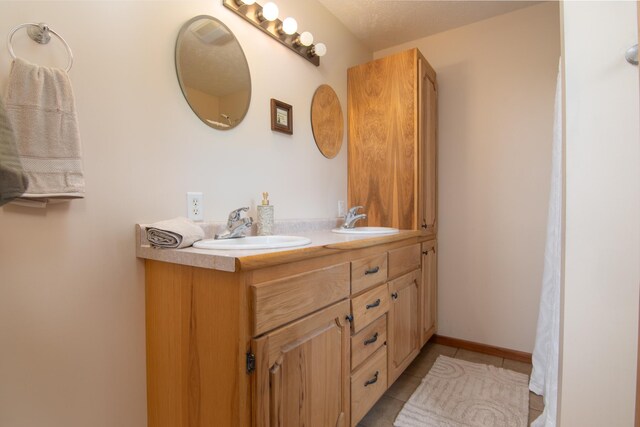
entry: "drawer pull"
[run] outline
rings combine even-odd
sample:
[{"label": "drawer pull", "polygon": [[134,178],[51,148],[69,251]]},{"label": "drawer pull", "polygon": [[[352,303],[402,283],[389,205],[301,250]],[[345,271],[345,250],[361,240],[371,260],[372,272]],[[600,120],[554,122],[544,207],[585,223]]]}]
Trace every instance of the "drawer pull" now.
[{"label": "drawer pull", "polygon": [[367,304],[366,307],[367,310],[373,308],[378,307],[380,305],[381,301],[379,298],[377,300],[370,304]]},{"label": "drawer pull", "polygon": [[376,267],[369,269],[365,271],[365,275],[373,274],[377,273],[380,269],[379,265],[378,267],[377,265]]},{"label": "drawer pull", "polygon": [[379,335],[377,331],[372,337],[365,340],[364,343],[365,346],[376,342],[378,338]]},{"label": "drawer pull", "polygon": [[394,299],[394,300],[398,298],[398,294],[397,292],[393,292],[391,295],[392,299]]},{"label": "drawer pull", "polygon": [[366,381],[364,385],[366,387],[369,385],[376,383],[378,380],[379,371],[376,371],[373,378]]},{"label": "drawer pull", "polygon": [[345,318],[348,322],[352,323],[354,318],[352,314],[349,314],[345,316]]}]

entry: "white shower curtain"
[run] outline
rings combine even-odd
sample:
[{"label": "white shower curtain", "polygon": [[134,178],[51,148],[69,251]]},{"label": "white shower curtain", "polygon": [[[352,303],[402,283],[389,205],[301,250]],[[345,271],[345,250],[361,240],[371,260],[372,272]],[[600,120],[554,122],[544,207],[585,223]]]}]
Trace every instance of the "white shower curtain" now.
[{"label": "white shower curtain", "polygon": [[545,411],[532,423],[532,427],[555,427],[557,411],[559,348],[560,311],[560,299],[562,248],[562,99],[562,69],[560,60],[555,97],[554,130],[552,150],[552,167],[546,242],[541,297],[535,346],[532,357],[533,367],[529,386],[530,390],[539,395],[544,395]]}]

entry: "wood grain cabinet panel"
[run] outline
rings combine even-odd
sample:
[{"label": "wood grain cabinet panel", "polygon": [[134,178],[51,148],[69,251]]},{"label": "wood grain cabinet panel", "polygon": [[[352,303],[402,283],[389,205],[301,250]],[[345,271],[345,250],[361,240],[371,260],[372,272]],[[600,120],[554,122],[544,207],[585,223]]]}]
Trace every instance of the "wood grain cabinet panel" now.
[{"label": "wood grain cabinet panel", "polygon": [[420,334],[421,345],[425,344],[437,330],[437,247],[435,239],[422,244],[422,282],[419,290]]},{"label": "wood grain cabinet panel", "polygon": [[357,369],[360,364],[379,349],[381,347],[386,344],[387,338],[387,316],[383,315],[356,334],[351,337],[351,366],[352,370]]},{"label": "wood grain cabinet panel", "polygon": [[419,352],[420,348],[419,337],[418,310],[418,292],[421,280],[421,270],[414,271],[389,282],[389,290],[391,297],[388,326],[388,344],[389,348],[388,365],[389,385],[391,385],[411,362]]},{"label": "wood grain cabinet panel", "polygon": [[286,427],[308,426],[313,427],[346,427],[350,419],[350,366],[349,325],[345,318],[349,312],[349,305],[347,301],[343,301],[265,335],[253,340],[252,346],[256,351],[256,363],[257,367],[254,380],[255,426]]},{"label": "wood grain cabinet panel", "polygon": [[351,293],[356,294],[369,288],[385,282],[387,278],[387,252],[379,254],[351,262]]},{"label": "wood grain cabinet panel", "polygon": [[245,345],[241,344],[246,316],[244,301],[245,292],[236,274],[213,270],[148,260],[145,265],[146,283],[146,332],[148,427],[236,426],[249,425],[248,378],[244,364]]},{"label": "wood grain cabinet panel", "polygon": [[436,170],[436,111],[437,89],[435,72],[417,49],[412,49],[350,68],[348,72],[348,202],[350,206],[364,205],[368,217],[367,222],[369,226],[389,226],[404,229],[424,229],[426,233],[435,231]]},{"label": "wood grain cabinet panel", "polygon": [[427,233],[435,233],[437,228],[437,119],[437,91],[435,80],[430,80],[426,71],[424,62],[421,60],[419,63],[421,70],[423,84],[421,88],[422,99],[420,105],[424,106],[421,113],[421,122],[419,127],[422,131],[423,139],[421,147],[421,180],[422,188],[420,194],[422,198],[422,226]]},{"label": "wood grain cabinet panel", "polygon": [[388,387],[387,378],[387,347],[383,346],[359,368],[352,374],[351,379],[352,413],[351,426],[356,426],[358,422],[362,419],[384,393]]},{"label": "wood grain cabinet panel", "polygon": [[350,271],[349,262],[333,266],[271,281],[255,284],[250,287],[254,311],[253,335],[256,336],[345,298],[349,297],[350,285]]},{"label": "wood grain cabinet panel", "polygon": [[352,324],[353,333],[357,333],[376,319],[389,310],[389,297],[387,284],[384,284],[368,291],[361,295],[351,299],[352,313],[353,317]]},{"label": "wood grain cabinet panel", "polygon": [[389,278],[394,278],[405,273],[412,271],[420,267],[421,259],[421,251],[420,244],[407,246],[389,251]]}]

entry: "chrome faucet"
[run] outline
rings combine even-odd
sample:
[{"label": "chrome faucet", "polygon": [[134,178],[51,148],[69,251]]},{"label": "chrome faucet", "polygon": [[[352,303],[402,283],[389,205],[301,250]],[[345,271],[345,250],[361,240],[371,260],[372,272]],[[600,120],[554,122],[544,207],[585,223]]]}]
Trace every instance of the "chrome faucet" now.
[{"label": "chrome faucet", "polygon": [[367,219],[367,215],[363,213],[361,214],[356,214],[358,210],[363,208],[363,206],[356,206],[349,209],[345,217],[345,221],[341,228],[348,229],[354,229],[355,223],[359,220]]},{"label": "chrome faucet", "polygon": [[249,207],[244,207],[235,210],[230,213],[228,217],[227,230],[220,235],[216,234],[214,239],[230,239],[244,237],[244,233],[250,229],[253,223],[253,219],[251,217],[247,217],[241,218],[241,213],[249,211]]}]

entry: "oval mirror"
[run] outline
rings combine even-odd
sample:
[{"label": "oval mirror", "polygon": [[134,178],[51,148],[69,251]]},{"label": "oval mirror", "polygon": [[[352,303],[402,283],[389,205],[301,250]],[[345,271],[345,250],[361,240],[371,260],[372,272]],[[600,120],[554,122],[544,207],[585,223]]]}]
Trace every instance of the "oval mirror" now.
[{"label": "oval mirror", "polygon": [[251,96],[251,82],[248,64],[241,46],[229,28],[218,19],[205,15],[200,15],[189,20],[182,27],[177,37],[175,56],[177,75],[183,93],[190,107],[205,124],[218,130],[228,130],[238,125],[247,113]]}]

